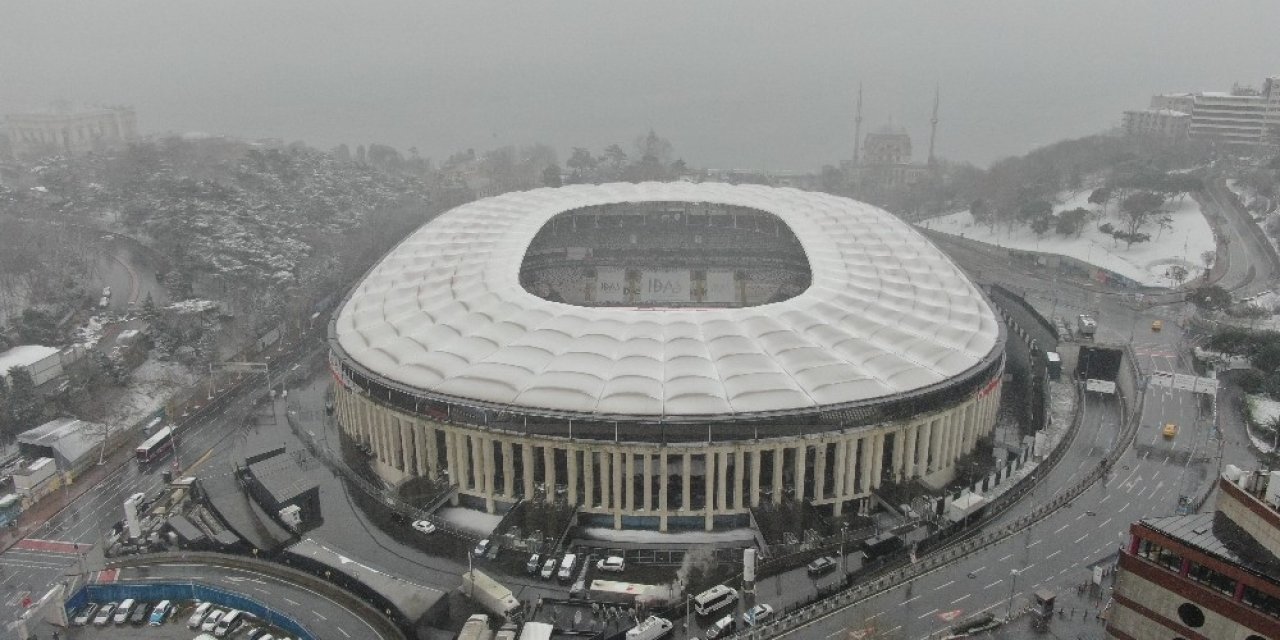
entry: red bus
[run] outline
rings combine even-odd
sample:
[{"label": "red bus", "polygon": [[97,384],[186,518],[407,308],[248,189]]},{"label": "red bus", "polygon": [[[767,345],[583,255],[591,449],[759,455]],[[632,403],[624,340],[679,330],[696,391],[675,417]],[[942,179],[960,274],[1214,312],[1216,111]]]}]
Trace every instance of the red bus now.
[{"label": "red bus", "polygon": [[147,440],[137,447],[135,453],[139,462],[146,463],[153,461],[163,453],[172,449],[174,444],[173,437],[173,427],[168,426],[160,429],[150,436]]}]

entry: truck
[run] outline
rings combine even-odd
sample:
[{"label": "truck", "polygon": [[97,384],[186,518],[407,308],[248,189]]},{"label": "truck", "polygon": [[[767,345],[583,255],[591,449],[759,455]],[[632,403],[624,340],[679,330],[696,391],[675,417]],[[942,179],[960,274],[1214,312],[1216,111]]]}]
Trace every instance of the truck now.
[{"label": "truck", "polygon": [[862,550],[868,560],[873,560],[899,550],[904,546],[902,540],[897,535],[887,532],[864,540],[861,542]]},{"label": "truck", "polygon": [[520,602],[515,598],[510,590],[479,570],[474,569],[462,574],[463,581],[460,588],[462,593],[495,615],[508,620],[514,620],[520,617]]},{"label": "truck", "polygon": [[481,614],[474,614],[465,622],[456,640],[493,640],[493,633],[489,628],[489,620],[487,615]]},{"label": "truck", "polygon": [[1096,332],[1097,324],[1096,319],[1089,315],[1084,314],[1080,314],[1077,319],[1077,333],[1083,338],[1093,339]]}]

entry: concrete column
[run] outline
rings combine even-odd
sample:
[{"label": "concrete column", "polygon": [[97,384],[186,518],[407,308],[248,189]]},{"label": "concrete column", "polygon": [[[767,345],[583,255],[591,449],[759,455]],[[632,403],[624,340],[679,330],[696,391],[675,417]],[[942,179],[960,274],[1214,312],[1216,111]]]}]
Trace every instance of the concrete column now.
[{"label": "concrete column", "polygon": [[932,461],[930,468],[931,472],[943,468],[942,459],[942,443],[944,436],[942,421],[939,419],[935,419],[930,422],[930,454]]},{"label": "concrete column", "polygon": [[475,491],[483,491],[486,483],[484,475],[487,471],[484,460],[484,439],[479,436],[469,436],[468,439],[471,450],[471,461],[474,478]]},{"label": "concrete column", "polygon": [[634,453],[628,452],[622,455],[622,460],[626,460],[626,480],[623,480],[622,489],[626,494],[626,501],[627,511],[635,511],[636,507],[636,458]]},{"label": "concrete column", "polygon": [[533,446],[527,439],[521,445],[524,498],[531,501],[535,494],[534,455]]},{"label": "concrete column", "polygon": [[652,462],[649,453],[644,453],[641,458],[642,462],[643,490],[643,504],[642,509],[647,512],[651,512],[653,508],[652,483]]},{"label": "concrete column", "polygon": [[543,480],[546,492],[546,500],[549,502],[554,502],[556,493],[556,487],[557,481],[555,465],[554,445],[549,444],[543,447],[544,469],[544,475]]},{"label": "concrete column", "polygon": [[425,438],[427,467],[429,477],[434,478],[438,477],[439,457],[437,439],[437,429],[428,422],[424,427]]},{"label": "concrete column", "polygon": [[418,464],[417,475],[423,477],[434,477],[433,468],[433,461],[431,460],[428,445],[428,439],[433,436],[432,430],[425,423],[417,422],[414,426],[416,434],[415,441],[417,445],[417,462]]},{"label": "concrete column", "polygon": [[683,454],[682,465],[682,511],[692,511],[691,500],[691,464],[692,458],[690,453],[687,452]]},{"label": "concrete column", "polygon": [[874,436],[869,434],[863,437],[859,440],[860,457],[860,477],[858,489],[859,493],[864,494],[869,493],[871,487],[873,467],[873,462]]},{"label": "concrete column", "polygon": [[713,528],[714,477],[716,464],[715,463],[716,454],[709,450],[703,450],[707,452],[704,455],[704,507],[705,529],[710,532]]},{"label": "concrete column", "polygon": [[806,474],[806,465],[807,443],[802,440],[800,445],[795,448],[794,470],[795,486],[795,498],[797,502],[803,501],[805,497],[805,492],[804,485]]},{"label": "concrete column", "polygon": [[762,451],[758,448],[751,450],[751,459],[750,494],[749,498],[751,507],[755,507],[759,505],[761,473],[761,469]]},{"label": "concrete column", "polygon": [[881,483],[883,475],[883,458],[885,442],[885,433],[878,433],[873,437],[872,466],[872,480],[871,489],[878,488]]},{"label": "concrete column", "polygon": [[406,474],[413,475],[415,467],[415,447],[413,441],[413,431],[409,422],[405,420],[395,419],[399,432],[400,458],[400,462],[402,469]]},{"label": "concrete column", "polygon": [[723,451],[717,454],[717,466],[716,493],[717,499],[714,507],[720,512],[728,511],[727,493],[728,483],[727,471],[729,459],[733,452]]},{"label": "concrete column", "polygon": [[917,428],[917,445],[915,471],[916,475],[923,476],[929,472],[928,465],[928,453],[930,448],[931,430],[931,423],[927,421],[920,424]]},{"label": "concrete column", "polygon": [[846,466],[844,486],[844,497],[847,499],[857,494],[857,484],[859,477],[858,437],[845,437],[844,447],[846,451]]},{"label": "concrete column", "polygon": [[568,501],[570,505],[576,505],[578,502],[578,465],[577,461],[578,451],[572,448],[567,448],[566,453],[568,492]]},{"label": "concrete column", "polygon": [[773,498],[775,504],[781,504],[783,496],[784,481],[783,477],[784,471],[784,453],[785,449],[781,447],[777,447],[774,451],[773,462],[774,462],[773,477]]},{"label": "concrete column", "polygon": [[449,475],[450,482],[460,486],[460,472],[456,458],[455,433],[451,430],[445,430],[445,444],[446,464]]},{"label": "concrete column", "polygon": [[919,428],[919,424],[909,424],[905,430],[904,444],[900,447],[903,451],[903,480],[909,480],[914,476],[916,467],[916,449],[917,435]]},{"label": "concrete column", "polygon": [[613,451],[613,465],[614,513],[615,529],[621,529],[621,516],[624,504],[622,493],[629,483],[624,484],[623,479],[624,465],[621,452]]},{"label": "concrete column", "polygon": [[489,513],[494,513],[494,499],[495,479],[496,465],[495,467],[493,442],[491,439],[482,437],[477,439],[477,443],[483,447],[482,455],[483,465],[483,475],[484,491],[486,503],[486,511]]},{"label": "concrete column", "polygon": [[503,438],[501,445],[503,464],[503,474],[504,478],[503,495],[507,498],[512,498],[514,495],[514,459],[513,446],[510,440]]},{"label": "concrete column", "polygon": [[904,465],[904,446],[905,432],[910,428],[908,427],[894,430],[891,434],[887,434],[886,439],[891,435],[893,439],[893,452],[891,458],[892,470],[892,478],[896,481],[900,481],[903,479]]},{"label": "concrete column", "polygon": [[842,435],[840,439],[835,442],[835,467],[833,471],[833,483],[834,499],[833,514],[837,516],[841,515],[843,500],[845,496],[845,469],[847,461],[846,438]]},{"label": "concrete column", "polygon": [[740,510],[744,509],[744,491],[746,464],[746,453],[744,449],[740,448],[736,451],[736,457],[733,481],[735,509]]},{"label": "concrete column", "polygon": [[594,466],[594,454],[592,446],[583,450],[583,470],[584,474],[583,489],[584,492],[583,503],[586,508],[593,508],[595,503],[594,486],[595,481]]},{"label": "concrete column", "polygon": [[601,471],[600,476],[601,508],[607,510],[611,508],[613,491],[612,486],[612,474],[611,467],[612,453],[605,451],[599,451],[599,459]]},{"label": "concrete column", "polygon": [[815,482],[814,495],[814,501],[820,501],[825,499],[825,480],[827,461],[827,443],[819,441],[815,454],[815,463],[814,478]]},{"label": "concrete column", "polygon": [[659,487],[659,508],[660,518],[659,525],[660,531],[667,532],[668,502],[668,485],[669,479],[668,458],[666,450],[662,449],[659,454],[659,468],[661,479]]}]

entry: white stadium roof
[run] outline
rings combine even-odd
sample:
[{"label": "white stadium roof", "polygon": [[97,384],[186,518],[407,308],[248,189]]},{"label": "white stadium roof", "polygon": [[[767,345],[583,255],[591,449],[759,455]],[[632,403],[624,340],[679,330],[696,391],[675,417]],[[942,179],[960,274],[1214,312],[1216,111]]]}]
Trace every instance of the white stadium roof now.
[{"label": "white stadium roof", "polygon": [[[906,393],[939,384],[982,363],[1001,340],[998,321],[980,292],[947,257],[908,225],[881,209],[845,198],[791,189],[712,183],[618,183],[515,192],[458,206],[420,228],[382,259],[350,294],[334,324],[333,334],[345,355],[370,373],[433,397],[596,416],[724,416],[743,413],[817,409]],[[534,236],[552,217],[568,210],[603,204],[676,201],[715,203],[752,208],[774,214],[789,226],[809,258],[813,285],[790,300],[751,307],[714,309],[585,307],[545,300],[526,291],[519,282],[520,265]]]}]

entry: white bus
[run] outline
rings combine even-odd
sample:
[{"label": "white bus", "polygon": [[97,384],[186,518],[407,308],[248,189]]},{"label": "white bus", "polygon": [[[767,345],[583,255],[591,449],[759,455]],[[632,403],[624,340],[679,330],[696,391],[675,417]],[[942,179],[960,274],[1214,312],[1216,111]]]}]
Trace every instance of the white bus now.
[{"label": "white bus", "polygon": [[709,615],[736,602],[738,595],[737,591],[723,585],[717,585],[698,595],[694,599],[694,607],[698,614],[702,616]]}]

